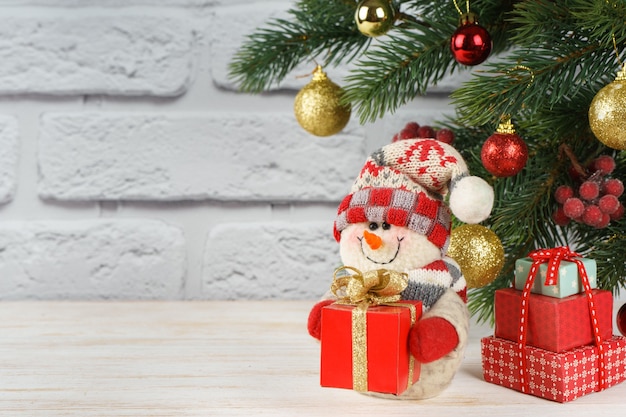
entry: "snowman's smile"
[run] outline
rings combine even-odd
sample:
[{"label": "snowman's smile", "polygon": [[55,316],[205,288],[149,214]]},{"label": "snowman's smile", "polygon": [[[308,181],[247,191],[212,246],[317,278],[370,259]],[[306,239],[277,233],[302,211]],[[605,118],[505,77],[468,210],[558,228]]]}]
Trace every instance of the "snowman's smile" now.
[{"label": "snowman's smile", "polygon": [[395,252],[391,257],[384,260],[379,259],[379,260],[374,259],[371,257],[375,254],[380,254],[381,252],[372,251],[367,244],[363,246],[363,238],[359,237],[359,240],[361,244],[361,251],[364,256],[370,261],[374,263],[383,265],[384,264],[389,264],[393,262],[396,258],[400,250],[401,242],[405,237],[397,237],[397,246]]}]

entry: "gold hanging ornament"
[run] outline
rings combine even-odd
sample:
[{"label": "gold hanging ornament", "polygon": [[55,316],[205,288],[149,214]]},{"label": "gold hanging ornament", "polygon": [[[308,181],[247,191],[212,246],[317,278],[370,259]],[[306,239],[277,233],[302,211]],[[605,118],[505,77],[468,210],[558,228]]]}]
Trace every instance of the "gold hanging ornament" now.
[{"label": "gold hanging ornament", "polygon": [[329,136],[340,132],[347,124],[349,120],[351,112],[351,106],[342,104],[341,99],[343,91],[339,86],[330,80],[319,64],[314,71],[312,80],[304,87],[302,88],[296,96],[294,104],[294,111],[297,121],[305,130],[314,135],[319,136]]},{"label": "gold hanging ornament", "polygon": [[467,224],[454,228],[451,233],[450,244],[447,255],[453,259],[458,263],[467,282],[467,288],[478,288],[486,285],[493,281],[499,274],[504,264],[504,249],[500,240],[494,232],[487,228],[481,225],[471,224]]},{"label": "gold hanging ornament", "polygon": [[371,37],[375,37],[383,35],[389,31],[393,26],[396,19],[396,12],[390,0],[361,0],[357,5],[355,13],[355,20],[358,30],[364,35]]},{"label": "gold hanging ornament", "polygon": [[601,89],[595,96],[590,105],[588,114],[589,118],[590,128],[598,140],[607,146],[619,150],[626,150],[626,62],[617,74],[615,80]]}]

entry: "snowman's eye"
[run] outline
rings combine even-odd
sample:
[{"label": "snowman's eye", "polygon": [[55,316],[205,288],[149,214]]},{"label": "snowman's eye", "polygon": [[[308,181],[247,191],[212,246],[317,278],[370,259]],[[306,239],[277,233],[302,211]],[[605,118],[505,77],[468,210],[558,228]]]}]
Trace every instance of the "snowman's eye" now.
[{"label": "snowman's eye", "polygon": [[389,230],[391,227],[391,225],[386,222],[383,222],[382,225],[381,224],[383,230]]},{"label": "snowman's eye", "polygon": [[369,229],[373,231],[378,229],[379,225],[377,223],[373,222],[369,224]]}]

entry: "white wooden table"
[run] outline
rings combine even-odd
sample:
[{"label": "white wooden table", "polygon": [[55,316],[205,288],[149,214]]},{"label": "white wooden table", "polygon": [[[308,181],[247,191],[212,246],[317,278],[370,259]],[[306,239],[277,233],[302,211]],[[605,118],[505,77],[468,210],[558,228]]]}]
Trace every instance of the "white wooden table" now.
[{"label": "white wooden table", "polygon": [[349,390],[321,388],[318,381],[319,345],[307,335],[305,322],[312,302],[234,302],[0,302],[0,416],[310,416],[530,416],[626,416],[626,383],[564,404],[547,401],[484,382],[481,374],[479,338],[492,332],[490,328],[474,326],[464,364],[450,387],[437,398],[416,402],[386,400],[365,396]]}]

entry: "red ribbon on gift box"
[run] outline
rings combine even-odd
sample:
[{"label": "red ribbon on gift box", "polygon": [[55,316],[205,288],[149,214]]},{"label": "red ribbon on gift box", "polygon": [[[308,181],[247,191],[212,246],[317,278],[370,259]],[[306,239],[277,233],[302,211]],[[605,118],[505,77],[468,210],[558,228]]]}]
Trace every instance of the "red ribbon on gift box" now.
[{"label": "red ribbon on gift box", "polygon": [[605,373],[604,354],[604,348],[598,324],[597,315],[593,294],[585,268],[579,254],[572,251],[567,247],[557,247],[552,249],[540,249],[532,252],[528,255],[533,261],[524,287],[522,291],[522,295],[518,333],[519,368],[521,389],[524,393],[528,393],[528,380],[526,376],[526,354],[525,349],[526,345],[529,298],[540,265],[547,262],[548,266],[545,285],[555,285],[558,281],[558,272],[561,261],[569,261],[577,264],[578,270],[588,302],[595,344],[598,350],[599,390],[607,388]]},{"label": "red ribbon on gift box", "polygon": [[[549,286],[558,284],[558,275],[560,263],[564,260],[574,262],[574,257],[580,257],[580,255],[572,251],[567,247],[557,247],[552,249],[541,249],[533,251],[528,255],[533,261],[533,268],[536,264],[538,266],[543,263],[548,262],[546,279],[544,285]],[[534,275],[532,270],[529,272]]]}]

